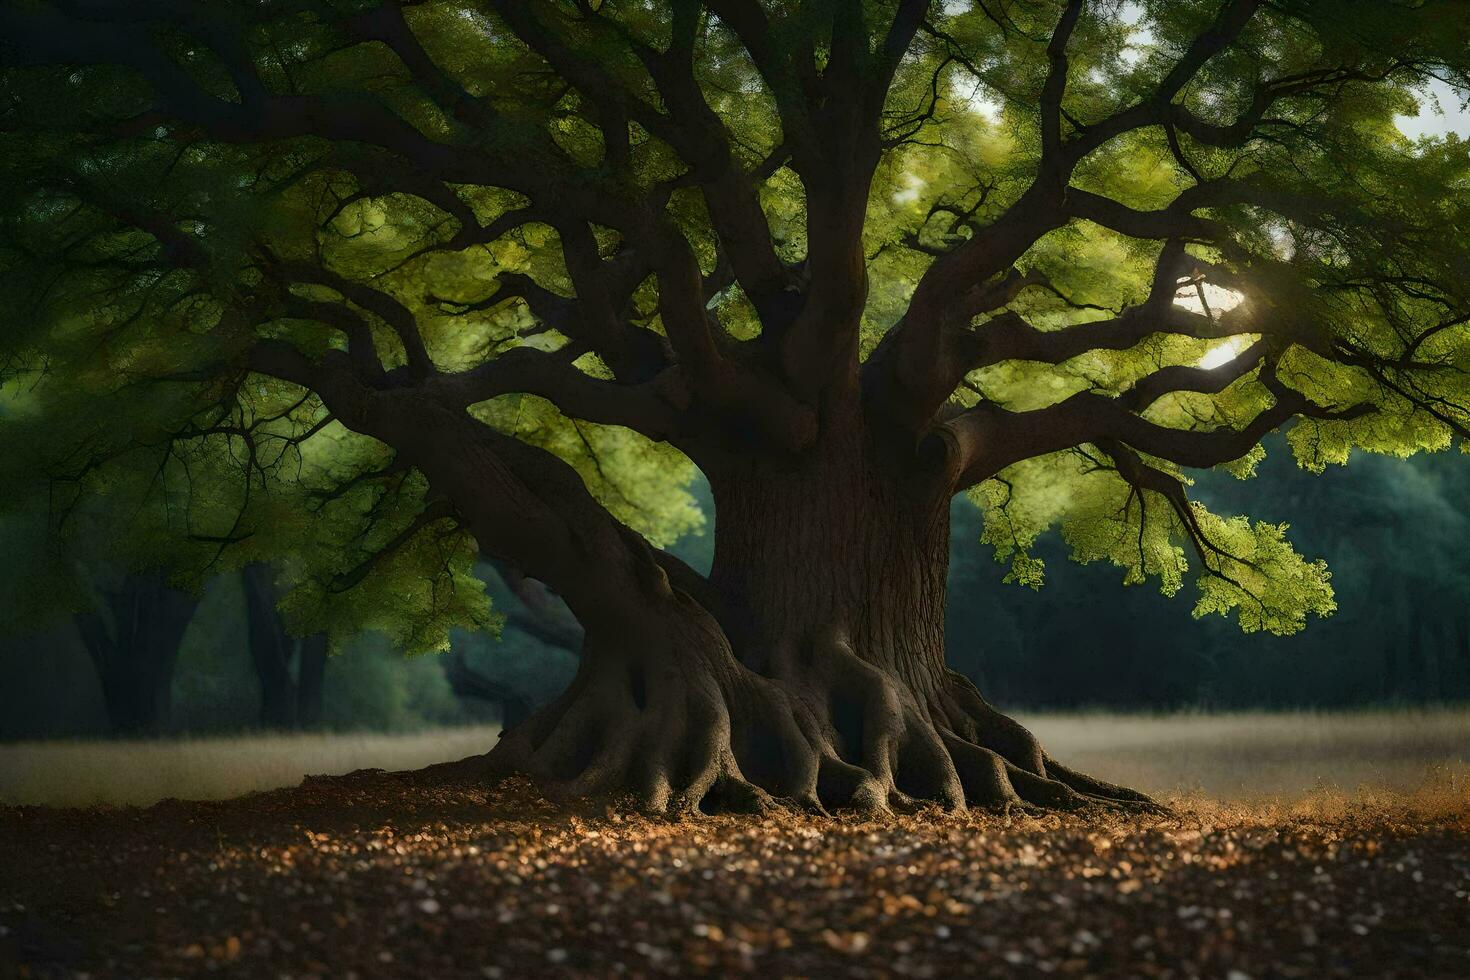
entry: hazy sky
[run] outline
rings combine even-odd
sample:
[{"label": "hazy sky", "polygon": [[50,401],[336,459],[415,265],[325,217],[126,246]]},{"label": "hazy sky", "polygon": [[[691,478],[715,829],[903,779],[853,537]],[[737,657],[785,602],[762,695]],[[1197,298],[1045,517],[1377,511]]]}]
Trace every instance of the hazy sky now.
[{"label": "hazy sky", "polygon": [[1470,139],[1470,110],[1464,105],[1465,97],[1443,82],[1435,80],[1426,87],[1418,116],[1400,116],[1395,119],[1399,129],[1412,139],[1425,135],[1440,136],[1453,131],[1462,139]]}]

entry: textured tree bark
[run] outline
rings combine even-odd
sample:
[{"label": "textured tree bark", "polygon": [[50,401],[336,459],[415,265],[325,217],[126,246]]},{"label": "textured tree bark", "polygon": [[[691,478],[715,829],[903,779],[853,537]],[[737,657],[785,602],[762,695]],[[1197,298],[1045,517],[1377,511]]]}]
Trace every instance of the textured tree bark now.
[{"label": "textured tree bark", "polygon": [[487,759],[492,765],[530,773],[554,799],[625,793],[654,812],[764,808],[783,803],[811,809],[909,810],[929,801],[949,807],[1027,805],[1066,809],[1097,802],[1122,807],[1154,806],[1140,794],[1091,779],[1052,762],[1026,729],[989,706],[969,681],[944,665],[944,612],[949,530],[948,495],[942,481],[893,478],[856,426],[803,458],[770,458],[708,469],[717,505],[716,556],[708,585],[718,602],[702,602],[673,584],[637,538],[622,536],[623,558],[588,565],[594,580],[558,589],[587,628],[580,671],[564,695],[506,734]]},{"label": "textured tree bark", "polygon": [[787,671],[792,657],[821,637],[839,637],[866,663],[897,675],[916,691],[937,691],[944,678],[944,611],[949,541],[948,498],[929,481],[904,481],[885,472],[861,431],[824,440],[817,451],[793,460],[760,460],[710,473],[717,511],[715,560],[710,579],[727,604],[723,621],[743,663],[762,674]]}]

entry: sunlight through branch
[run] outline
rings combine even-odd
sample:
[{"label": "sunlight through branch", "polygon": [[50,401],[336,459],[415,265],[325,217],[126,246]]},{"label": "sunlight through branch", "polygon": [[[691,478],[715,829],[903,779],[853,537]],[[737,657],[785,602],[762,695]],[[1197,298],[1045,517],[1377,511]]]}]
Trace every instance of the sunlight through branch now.
[{"label": "sunlight through branch", "polygon": [[[1175,298],[1174,304],[1197,313],[1209,312],[1214,317],[1237,307],[1245,299],[1242,293],[1210,283],[1197,284],[1191,283],[1181,287]],[[1202,300],[1200,294],[1201,287],[1204,295]]]}]

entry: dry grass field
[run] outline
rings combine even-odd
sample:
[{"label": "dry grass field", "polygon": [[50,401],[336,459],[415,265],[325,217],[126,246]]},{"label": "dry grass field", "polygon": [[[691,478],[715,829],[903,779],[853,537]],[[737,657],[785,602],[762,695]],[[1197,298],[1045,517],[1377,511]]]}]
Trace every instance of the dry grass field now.
[{"label": "dry grass field", "polygon": [[164,799],[219,800],[254,792],[298,785],[305,775],[336,775],[367,768],[394,770],[414,769],[487,751],[498,735],[497,727],[466,727],[411,734],[291,734],[128,742],[52,742],[0,744],[0,804],[75,807],[106,804],[146,806]]},{"label": "dry grass field", "polygon": [[[1470,708],[1335,713],[1119,715],[1105,713],[1021,716],[1056,758],[1085,771],[1162,796],[1200,796],[1220,800],[1257,801],[1327,791],[1352,794],[1361,788],[1410,792],[1428,784],[1450,788],[1470,780]],[[208,800],[297,785],[306,774],[335,775],[366,768],[402,771],[483,752],[495,742],[497,728],[444,729],[408,735],[341,734],[271,735],[150,742],[59,742],[0,745],[0,804],[66,806],[106,804],[145,806],[167,798]]]},{"label": "dry grass field", "polygon": [[1355,793],[1360,790],[1413,793],[1428,785],[1446,790],[1470,788],[1470,706],[1427,710],[1393,710],[1328,713],[1315,712],[1157,715],[1153,716],[1097,714],[1021,716],[1056,758],[1085,771],[1162,796],[1191,795],[1223,800],[1258,801],[1321,792]]}]

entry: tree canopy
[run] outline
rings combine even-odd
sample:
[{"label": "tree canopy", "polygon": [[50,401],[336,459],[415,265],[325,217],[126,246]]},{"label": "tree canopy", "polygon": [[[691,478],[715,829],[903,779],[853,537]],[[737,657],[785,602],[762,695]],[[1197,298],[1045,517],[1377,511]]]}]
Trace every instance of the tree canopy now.
[{"label": "tree canopy", "polygon": [[720,467],[754,447],[797,454],[816,439],[833,392],[856,392],[876,429],[985,510],[984,537],[1022,583],[1040,584],[1037,536],[1058,526],[1078,560],[1108,560],[1172,593],[1197,569],[1197,613],[1236,613],[1244,629],[1290,632],[1334,607],[1327,568],[1293,552],[1280,525],[1216,516],[1189,499],[1187,470],[1221,466],[1249,478],[1265,434],[1288,424],[1290,449],[1308,469],[1344,462],[1354,449],[1400,455],[1464,444],[1470,422],[1470,154],[1456,137],[1408,141],[1393,125],[1431,79],[1470,92],[1470,21],[1461,2],[917,0],[435,0],[376,3],[272,0],[254,4],[22,0],[0,9],[0,179],[5,485],[18,509],[44,495],[51,518],[73,535],[197,580],[221,565],[271,559],[294,587],[287,604],[301,631],[383,629],[411,649],[443,647],[450,625],[494,625],[472,564],[491,545],[466,528],[463,500],[428,478],[414,448],[425,417],[403,409],[403,393],[473,420],[489,452],[522,480],[483,491],[514,514],[520,491],[562,504],[569,472],[615,520],[660,548],[703,521],[685,489],[697,466]]}]

